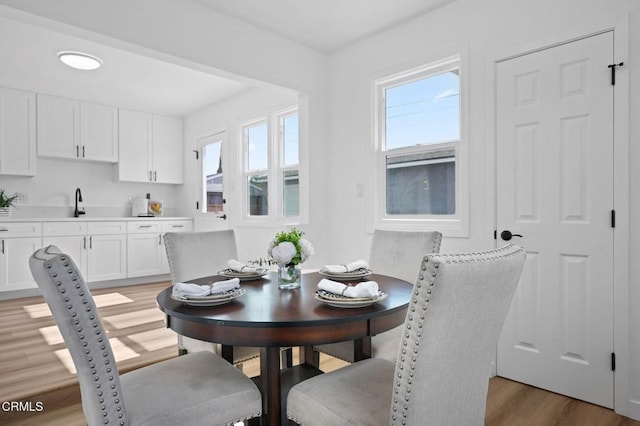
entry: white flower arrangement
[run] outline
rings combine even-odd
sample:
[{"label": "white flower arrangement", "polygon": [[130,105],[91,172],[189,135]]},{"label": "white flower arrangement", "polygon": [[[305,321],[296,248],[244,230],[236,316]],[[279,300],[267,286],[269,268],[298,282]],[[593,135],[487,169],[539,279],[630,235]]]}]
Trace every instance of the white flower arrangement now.
[{"label": "white flower arrangement", "polygon": [[268,251],[269,258],[280,267],[295,265],[305,262],[308,258],[314,254],[314,249],[311,243],[302,237],[304,233],[293,227],[289,232],[284,231],[278,233],[273,241],[271,241]]}]

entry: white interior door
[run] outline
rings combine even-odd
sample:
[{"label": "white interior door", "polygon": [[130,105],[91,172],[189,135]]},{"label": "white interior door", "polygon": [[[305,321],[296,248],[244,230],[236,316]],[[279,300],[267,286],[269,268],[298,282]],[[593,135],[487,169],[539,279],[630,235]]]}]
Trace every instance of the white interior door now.
[{"label": "white interior door", "polygon": [[503,61],[497,65],[497,245],[503,244],[501,233],[506,230],[519,235],[510,241],[525,247],[527,254],[526,265],[499,342],[497,362],[498,375],[608,407],[613,407],[613,374],[611,364],[613,348],[613,232],[611,218],[613,203],[613,88],[608,67],[613,61],[613,32],[607,32]]}]

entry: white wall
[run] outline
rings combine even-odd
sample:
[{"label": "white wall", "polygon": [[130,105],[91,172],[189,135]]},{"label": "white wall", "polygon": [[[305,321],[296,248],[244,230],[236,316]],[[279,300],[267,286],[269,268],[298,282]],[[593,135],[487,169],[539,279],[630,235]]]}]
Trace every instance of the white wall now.
[{"label": "white wall", "polygon": [[[459,0],[452,4],[341,51],[330,58],[330,161],[327,165],[332,205],[340,206],[340,215],[331,215],[331,234],[342,236],[341,253],[346,260],[364,255],[370,242],[372,225],[370,218],[372,208],[371,163],[366,161],[370,156],[372,145],[371,81],[377,78],[459,53],[466,55],[467,61],[469,108],[469,144],[470,225],[468,238],[444,238],[442,251],[469,251],[494,247],[493,231],[495,222],[494,179],[494,60],[620,25],[624,27],[630,11],[636,8],[631,27],[631,56],[615,58],[630,65],[624,72],[633,72],[631,92],[631,117],[640,117],[639,71],[633,68],[633,60],[640,58],[640,14],[636,0],[540,0],[535,2],[520,0]],[[616,324],[623,330],[629,330],[630,350],[617,354],[619,365],[617,376],[616,409],[623,414],[640,418],[640,318],[636,307],[640,305],[640,290],[637,285],[640,269],[636,262],[632,262],[629,305],[618,311],[631,311],[630,323]],[[636,218],[640,212],[640,178],[638,168],[640,161],[640,149],[635,146],[640,133],[637,121],[632,119],[631,158],[631,210],[617,213],[623,217]],[[630,259],[638,259],[640,226],[632,223]],[[356,198],[356,182],[365,184],[365,198]],[[618,348],[625,349],[627,344],[621,343]]]},{"label": "white wall", "polygon": [[176,215],[176,205],[177,185],[158,185],[141,183],[119,182],[115,179],[113,164],[69,160],[51,159],[39,157],[37,175],[33,177],[11,176],[0,175],[0,187],[9,192],[19,192],[28,196],[27,203],[19,203],[13,213],[14,217],[70,217],[73,213],[76,188],[81,188],[83,199],[82,205],[89,217],[130,216],[131,203],[129,197],[144,197],[146,193],[150,193],[153,199],[165,201],[165,216]]},{"label": "white wall", "polygon": [[630,55],[627,61],[630,85],[630,105],[629,116],[630,120],[629,139],[630,190],[629,194],[630,202],[628,216],[630,224],[630,244],[629,257],[630,261],[628,302],[630,315],[629,320],[629,348],[630,370],[629,374],[630,384],[630,398],[633,402],[630,408],[629,415],[636,419],[640,419],[640,308],[640,262],[636,261],[640,258],[640,224],[637,219],[640,215],[640,119],[640,67],[640,15],[640,5],[633,10],[630,19]]},{"label": "white wall", "polygon": [[[371,139],[371,79],[460,52],[467,54],[469,79],[470,203],[469,238],[447,238],[443,244],[443,251],[474,250],[492,247],[494,220],[493,61],[504,56],[618,25],[634,9],[631,19],[630,55],[624,71],[630,72],[630,210],[617,213],[630,219],[630,253],[615,253],[634,260],[640,257],[640,226],[631,219],[640,216],[640,149],[635,142],[640,141],[640,123],[632,118],[640,116],[640,72],[632,63],[640,59],[640,15],[637,0],[482,0],[461,0],[328,57],[276,36],[219,15],[194,3],[169,0],[138,0],[133,7],[127,0],[116,0],[102,3],[77,0],[0,0],[0,4],[5,4],[95,32],[115,45],[121,43],[149,54],[241,76],[246,80],[295,90],[308,99],[310,148],[310,192],[312,196],[308,233],[319,254],[313,258],[309,266],[322,264],[328,257],[350,259],[366,256],[371,238],[366,220],[371,210],[370,167],[366,161]],[[640,314],[639,263],[631,261],[629,271],[616,271],[630,274],[628,321],[617,325],[628,331],[629,349],[621,355],[616,398],[618,411],[640,419]],[[229,114],[219,105],[193,115],[187,122],[187,143],[199,129],[212,125],[228,123],[253,109],[248,98],[238,104],[227,104],[234,112]],[[276,229],[238,229],[240,251],[249,256],[261,255],[263,246]],[[67,176],[61,182],[65,193],[74,188],[73,177]],[[127,188],[106,195],[113,202],[129,192]],[[364,183],[365,198],[356,198],[356,185]],[[188,195],[181,190],[175,199],[186,202]],[[32,191],[48,193],[35,181]],[[105,175],[90,186],[108,183]],[[264,94],[254,93],[258,100]],[[187,144],[187,156],[192,148]]]},{"label": "white wall", "polygon": [[[187,174],[188,183],[181,194],[183,205],[192,206],[196,173],[193,169],[193,152],[196,139],[206,133],[223,130],[227,131],[227,146],[224,153],[227,159],[225,173],[225,197],[227,201],[225,211],[228,217],[228,222],[222,222],[209,214],[196,214],[196,225],[198,230],[215,229],[228,226],[235,230],[238,247],[239,257],[243,261],[266,257],[267,248],[275,233],[284,229],[284,225],[266,226],[262,225],[254,226],[245,224],[241,221],[243,184],[239,177],[242,172],[240,165],[242,160],[239,124],[265,114],[295,105],[299,105],[300,126],[302,133],[308,133],[304,130],[308,106],[305,96],[290,91],[255,88],[225,101],[216,104],[185,117],[185,135],[186,151],[185,170],[190,170]],[[309,221],[298,225],[315,247],[317,255],[312,257],[305,263],[304,268],[318,268],[327,262],[330,254],[336,256],[335,243],[327,231],[330,217],[327,213],[333,207],[328,207],[323,196],[326,189],[326,179],[325,172],[327,161],[326,144],[310,142],[307,150],[301,148],[301,158],[309,157],[310,182]],[[302,180],[307,177],[301,174]],[[304,143],[304,135],[300,143]]]},{"label": "white wall", "polygon": [[[215,12],[194,2],[174,0],[138,0],[134,3],[126,0],[114,0],[107,2],[88,2],[80,0],[59,0],[54,3],[38,0],[0,0],[0,4],[15,9],[15,14],[22,19],[108,45],[228,77],[269,89],[285,88],[291,92],[295,91],[303,99],[308,111],[309,155],[313,160],[310,164],[312,189],[316,206],[310,213],[310,223],[326,223],[321,207],[326,189],[322,180],[313,180],[321,174],[325,165],[328,129],[326,112],[327,82],[327,56],[274,34]],[[172,188],[156,189],[169,205],[181,206],[189,191],[183,188],[177,193]],[[131,191],[124,187],[115,188],[106,180],[98,176],[92,185],[115,191],[109,202],[126,198]],[[37,180],[35,186],[45,194],[55,187],[47,181]],[[8,189],[25,187],[22,182],[15,183],[13,179],[7,185]],[[184,160],[190,157],[192,148],[188,144]],[[253,110],[249,102],[247,111]],[[275,228],[267,232],[273,235]],[[250,244],[240,241],[241,246]],[[3,176],[1,183],[7,182]],[[322,245],[319,239],[315,244]]]},{"label": "white wall", "polygon": [[[266,252],[269,242],[281,227],[263,226],[244,226],[241,220],[242,214],[242,201],[243,185],[241,180],[237,178],[242,172],[240,164],[242,160],[241,139],[239,124],[245,121],[260,117],[267,113],[298,105],[298,95],[290,91],[254,88],[230,99],[218,103],[185,117],[185,147],[187,155],[185,160],[186,180],[184,189],[181,194],[181,205],[188,206],[184,213],[192,216],[195,203],[195,189],[200,172],[193,166],[197,165],[192,151],[196,148],[196,140],[206,134],[225,131],[227,144],[223,148],[225,191],[224,195],[226,199],[225,212],[228,218],[226,222],[215,218],[216,214],[206,213],[195,213],[196,230],[212,230],[230,227],[235,230],[238,247],[239,257],[242,261],[266,257]],[[304,224],[300,228],[311,233],[309,224]]]}]

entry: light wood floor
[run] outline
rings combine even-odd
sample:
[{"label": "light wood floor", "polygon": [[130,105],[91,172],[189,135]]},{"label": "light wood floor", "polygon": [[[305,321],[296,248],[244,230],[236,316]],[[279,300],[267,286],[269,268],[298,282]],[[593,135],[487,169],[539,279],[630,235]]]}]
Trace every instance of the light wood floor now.
[{"label": "light wood floor", "polygon": [[[0,411],[0,424],[27,426],[54,425],[75,426],[86,425],[80,404],[79,393],[75,376],[66,364],[65,349],[54,322],[40,297],[0,301],[0,402],[31,401],[32,412]],[[93,291],[103,322],[111,340],[121,372],[176,356],[175,334],[165,328],[163,318],[155,303],[155,295],[170,284],[163,282]],[[497,377],[490,380],[485,425],[574,425],[587,426],[640,425],[607,409],[502,378]],[[321,369],[327,371],[342,367],[346,363],[322,354]],[[244,364],[243,371],[251,377],[259,374],[259,361],[253,360]],[[43,409],[38,412],[36,403],[42,403]],[[294,361],[298,357],[294,351]]]}]

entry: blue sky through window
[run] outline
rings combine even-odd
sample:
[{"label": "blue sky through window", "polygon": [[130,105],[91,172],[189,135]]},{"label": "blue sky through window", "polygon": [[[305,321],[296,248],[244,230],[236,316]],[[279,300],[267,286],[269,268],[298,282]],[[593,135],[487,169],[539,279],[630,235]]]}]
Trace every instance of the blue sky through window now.
[{"label": "blue sky through window", "polygon": [[215,142],[213,143],[207,144],[204,148],[205,172],[205,176],[210,176],[216,174],[220,165],[220,151],[222,143],[220,142]]},{"label": "blue sky through window", "polygon": [[451,71],[386,89],[386,150],[391,149],[426,144],[459,140],[460,134],[460,111],[459,78],[457,71]]},{"label": "blue sky through window", "polygon": [[268,127],[266,123],[262,123],[257,125],[252,126],[247,129],[248,133],[248,171],[264,170],[268,169],[268,137],[267,133]]},{"label": "blue sky through window", "polygon": [[298,145],[299,147],[299,135],[298,114],[296,113],[284,117],[283,122],[283,166],[289,166],[298,164],[299,160]]}]

